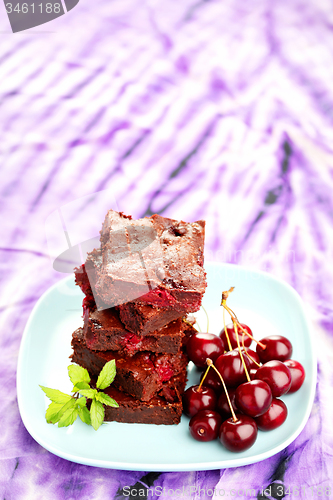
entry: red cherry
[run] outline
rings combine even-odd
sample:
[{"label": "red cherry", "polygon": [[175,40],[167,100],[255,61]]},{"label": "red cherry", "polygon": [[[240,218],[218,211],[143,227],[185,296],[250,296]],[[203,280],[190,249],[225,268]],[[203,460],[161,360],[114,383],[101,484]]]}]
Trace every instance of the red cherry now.
[{"label": "red cherry", "polygon": [[[217,373],[216,373],[214,369],[210,369],[207,374],[204,380],[204,385],[213,389],[216,393],[216,394],[220,394],[223,390],[223,388],[221,380]],[[200,383],[203,378],[205,372],[202,372],[200,379]]]},{"label": "red cherry", "polygon": [[253,417],[259,416],[267,411],[272,401],[272,395],[271,390],[268,384],[261,380],[254,380],[242,384],[237,388],[236,393],[235,401],[238,408],[247,415]]},{"label": "red cherry", "polygon": [[192,417],[189,423],[190,432],[193,438],[199,441],[208,442],[206,441],[211,441],[217,438],[222,421],[222,419],[219,413],[215,411],[209,410],[201,410]]},{"label": "red cherry", "polygon": [[[236,387],[247,380],[246,376],[239,352],[240,351],[235,349],[226,353],[222,355],[215,361],[215,365],[218,370],[221,374],[225,382],[228,387]],[[247,354],[243,354],[244,359],[246,366],[250,369],[256,366],[254,362],[248,358]],[[247,348],[246,347],[246,351],[259,363],[259,358],[257,354],[253,351]],[[241,352],[244,352],[243,348]]]},{"label": "red cherry", "polygon": [[246,377],[242,363],[240,357],[238,350],[232,350],[218,357],[215,362],[215,366],[222,376],[226,385],[229,387],[236,387],[240,384],[246,381]]},{"label": "red cherry", "polygon": [[203,333],[199,332],[192,335],[188,341],[186,345],[186,350],[189,358],[196,366],[201,367],[206,367],[206,359],[209,358],[214,362],[220,355],[224,353],[224,346],[223,342],[219,336],[209,333]]},{"label": "red cherry", "polygon": [[[221,414],[221,415],[226,417],[227,419],[227,416],[231,415],[231,412],[227,398],[225,393],[223,392],[220,396],[217,403],[217,408],[216,408]],[[228,391],[228,393],[230,400],[232,406],[235,412],[239,410],[238,409],[236,405],[235,400],[236,389],[231,387]]]},{"label": "red cherry", "polygon": [[256,375],[256,379],[262,380],[266,382],[270,387],[272,392],[273,397],[279,397],[287,393],[290,389],[292,381],[291,374],[289,368],[285,364],[277,360],[273,360],[266,363],[258,369]]},{"label": "red cherry", "polygon": [[232,417],[223,422],[220,428],[219,437],[220,442],[230,451],[237,452],[245,451],[253,445],[257,437],[257,426],[254,420],[250,417],[246,415],[236,414],[237,420],[235,423]]},{"label": "red cherry", "polygon": [[258,343],[256,349],[256,350],[262,363],[265,363],[272,360],[278,360],[283,362],[291,357],[292,353],[292,345],[290,341],[285,337],[278,335],[274,335],[268,336],[259,341],[266,346],[264,350]]},{"label": "red cherry", "polygon": [[207,409],[211,410],[215,410],[217,402],[217,397],[215,393],[211,388],[203,386],[201,388],[198,392],[199,385],[194,385],[196,386],[192,386],[185,391],[183,395],[183,410],[186,415],[191,418],[192,417],[201,410]]},{"label": "red cherry", "polygon": [[277,399],[273,398],[271,405],[267,411],[263,414],[255,419],[257,425],[259,429],[263,431],[267,431],[272,430],[282,425],[286,419],[288,412],[287,408],[285,404],[282,400]]},{"label": "red cherry", "polygon": [[[229,323],[226,327],[230,342],[233,349],[234,349],[238,346],[236,334],[233,323]],[[244,339],[244,343],[245,347],[249,347],[252,343],[252,339],[242,332],[242,330],[238,327],[237,329],[238,333],[240,346],[241,346],[243,345],[242,340],[242,336]],[[228,343],[224,328],[223,328],[219,334],[224,343],[224,347],[228,347]],[[242,323],[239,324],[245,329],[243,330],[245,330],[252,335],[252,332],[250,328],[246,325]]]},{"label": "red cherry", "polygon": [[288,368],[290,370],[291,376],[291,386],[288,392],[289,393],[293,393],[297,391],[302,385],[304,381],[305,377],[305,371],[303,366],[298,361],[290,359],[289,359],[284,362],[284,363]]}]

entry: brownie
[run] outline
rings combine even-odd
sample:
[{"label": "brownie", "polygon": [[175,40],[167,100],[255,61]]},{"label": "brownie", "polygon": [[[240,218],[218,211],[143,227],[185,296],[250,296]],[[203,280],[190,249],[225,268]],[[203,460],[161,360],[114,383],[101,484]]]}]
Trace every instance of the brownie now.
[{"label": "brownie", "polygon": [[84,270],[88,276],[91,288],[98,308],[111,307],[138,300],[140,304],[148,304],[178,311],[182,314],[186,312],[193,312],[199,309],[206,286],[206,276],[203,266],[203,257],[205,221],[190,223],[166,218],[156,215],[135,220],[130,216],[110,210],[106,215],[101,232],[101,248],[88,254]]},{"label": "brownie", "polygon": [[86,345],[89,349],[101,351],[104,350],[121,351],[128,356],[132,356],[139,351],[149,351],[157,353],[177,354],[190,336],[196,331],[189,323],[181,318],[179,318],[160,329],[145,336],[133,333],[126,330],[119,318],[119,312],[114,308],[100,311],[96,310],[92,312],[86,311],[84,317],[84,322],[83,331]]},{"label": "brownie", "polygon": [[188,359],[185,353],[181,352],[176,354],[156,354],[147,351],[139,352],[130,357],[116,351],[94,351],[90,349],[86,345],[82,328],[78,328],[73,334],[72,341],[73,353],[71,357],[72,361],[84,367],[92,374],[97,376],[106,362],[115,359],[117,373],[113,384],[118,388],[134,397],[143,401],[148,401],[167,384],[173,376],[185,371],[188,363]]},{"label": "brownie", "polygon": [[[174,309],[169,309],[143,303],[137,301],[125,303],[117,307],[122,322],[128,331],[145,335],[156,330],[161,328],[176,319],[185,315],[186,311],[181,312]],[[75,269],[75,283],[79,285],[85,296],[83,300],[83,306],[84,312],[88,309],[92,311],[96,310],[96,305],[94,296],[90,284],[88,276],[85,270],[85,263],[80,267]],[[104,310],[108,306],[98,299],[99,303],[99,310]]]},{"label": "brownie", "polygon": [[143,304],[139,302],[129,302],[118,306],[118,308],[121,320],[128,330],[134,333],[139,333],[146,336],[148,333],[159,329],[166,325],[172,321],[185,315],[185,312],[182,313],[174,309],[168,309],[146,304]]},{"label": "brownie", "polygon": [[105,410],[104,421],[115,421],[125,423],[139,423],[160,425],[162,424],[166,425],[179,424],[182,413],[182,405],[181,396],[184,390],[186,382],[186,372],[171,379],[172,384],[168,390],[167,399],[163,393],[159,393],[147,402],[141,401],[119,390],[112,385],[103,391],[119,403],[119,408],[115,408],[108,406],[104,406]]}]

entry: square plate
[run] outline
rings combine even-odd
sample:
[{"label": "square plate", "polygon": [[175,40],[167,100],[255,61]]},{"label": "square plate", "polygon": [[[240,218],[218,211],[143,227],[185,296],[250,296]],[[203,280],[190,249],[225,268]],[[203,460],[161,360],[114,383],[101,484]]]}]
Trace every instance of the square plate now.
[{"label": "square plate", "polygon": [[[40,299],[33,310],[25,329],[20,348],[17,375],[17,390],[20,413],[25,426],[34,439],[42,446],[54,454],[71,461],[93,466],[127,470],[150,471],[183,471],[216,469],[240,466],[260,461],[277,453],[293,441],[303,429],[307,421],[313,404],[316,382],[316,361],[309,326],[300,297],[289,285],[266,273],[249,270],[236,265],[207,263],[205,267],[207,272],[208,285],[203,304],[208,313],[210,322],[209,331],[218,335],[223,325],[222,310],[220,306],[221,292],[235,285],[235,290],[228,299],[228,303],[242,322],[249,324],[256,338],[260,339],[266,335],[281,334],[289,338],[293,345],[293,357],[302,363],[306,371],[306,379],[300,390],[282,398],[288,408],[288,418],[280,428],[269,432],[258,432],[258,438],[253,447],[243,453],[230,453],[218,441],[201,443],[191,438],[188,428],[189,419],[183,416],[180,424],[171,426],[139,424],[107,423],[96,432],[93,428],[85,425],[79,419],[70,427],[62,428],[46,423],[44,414],[49,402],[38,384],[70,392],[72,387],[67,372],[71,350],[71,336],[73,331],[82,325],[82,292],[74,283],[73,275],[63,279],[50,288]],[[198,383],[199,374],[193,364],[189,369],[188,386]],[[206,317],[201,309],[196,316],[202,329],[206,329]]]}]

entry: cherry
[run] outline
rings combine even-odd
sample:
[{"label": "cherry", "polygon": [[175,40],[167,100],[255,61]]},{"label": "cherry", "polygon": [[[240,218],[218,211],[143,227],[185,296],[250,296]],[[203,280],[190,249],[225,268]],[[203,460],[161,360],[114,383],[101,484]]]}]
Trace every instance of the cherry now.
[{"label": "cherry", "polygon": [[[238,346],[236,332],[235,332],[233,323],[229,323],[226,327],[227,332],[231,345],[233,349],[237,347]],[[242,331],[238,326],[238,333],[239,341],[241,346],[243,345],[242,338],[244,339],[244,343],[245,347],[249,347],[252,343],[252,339],[242,332]],[[219,335],[223,341],[226,348],[228,345],[226,334],[224,329],[222,329]],[[242,323],[239,324],[245,329],[252,336],[252,332],[250,328],[246,325]]]},{"label": "cherry", "polygon": [[[228,387],[236,387],[247,380],[243,365],[241,359],[239,351],[235,349],[224,354],[218,357],[215,362],[215,366],[221,374],[225,382]],[[243,355],[246,366],[250,369],[256,367],[255,363],[247,357],[245,353]],[[246,347],[246,351],[259,363],[259,359],[257,354],[253,351],[247,348]],[[243,348],[242,350],[243,354],[244,352]]]},{"label": "cherry", "polygon": [[291,357],[292,353],[292,345],[290,341],[285,337],[278,335],[272,335],[264,338],[259,341],[266,347],[264,348],[259,345],[261,344],[257,344],[256,350],[262,363],[265,363],[269,361],[274,360],[285,361]]},{"label": "cherry", "polygon": [[257,426],[254,419],[246,415],[236,414],[237,419],[235,422],[232,417],[223,422],[220,428],[219,437],[220,442],[230,451],[237,452],[245,451],[253,445],[257,437]]},{"label": "cherry", "polygon": [[209,410],[201,410],[192,417],[189,423],[190,432],[193,438],[199,441],[207,442],[213,440],[217,438],[222,421],[222,419],[219,413],[215,411]]},{"label": "cherry", "polygon": [[266,363],[258,369],[255,378],[266,382],[270,387],[274,398],[279,397],[288,392],[291,386],[292,381],[291,374],[289,368],[285,364],[277,360],[273,360]]},{"label": "cherry", "polygon": [[272,393],[268,384],[261,380],[252,380],[252,381],[241,384],[236,391],[235,401],[238,408],[247,415],[253,417],[259,416],[267,411],[272,401]]},{"label": "cherry", "polygon": [[257,368],[251,368],[249,371],[249,375],[251,379],[252,380],[256,379]]},{"label": "cherry", "polygon": [[215,393],[212,389],[208,387],[202,386],[200,390],[198,385],[189,387],[184,393],[183,396],[183,410],[186,415],[191,418],[192,417],[201,410],[207,409],[211,410],[215,410],[217,402],[217,397]]},{"label": "cherry", "polygon": [[282,425],[285,421],[287,417],[288,411],[285,403],[281,400],[274,398],[272,401],[271,405],[267,411],[263,414],[255,419],[257,425],[259,429],[263,431],[267,431],[272,430]]},{"label": "cherry", "polygon": [[297,391],[302,385],[304,381],[305,377],[305,371],[303,366],[298,361],[290,359],[289,359],[284,362],[284,363],[288,368],[290,370],[291,378],[291,386],[288,392],[289,393],[293,393]]},{"label": "cherry", "polygon": [[202,368],[206,367],[206,359],[209,358],[214,362],[220,355],[224,353],[224,344],[221,338],[216,335],[209,333],[203,333],[199,332],[192,335],[188,341],[186,345],[186,349],[189,359],[197,366]]},{"label": "cherry", "polygon": [[200,383],[205,375],[204,384],[205,386],[211,388],[218,394],[222,392],[223,388],[221,381],[221,380],[218,375],[214,370],[210,370],[206,376],[203,372],[200,378]]},{"label": "cherry", "polygon": [[215,366],[221,374],[225,382],[228,387],[236,387],[240,384],[246,381],[246,377],[238,350],[232,350],[218,357],[215,362]]},{"label": "cherry", "polygon": [[[219,398],[217,404],[217,411],[218,411],[224,416],[232,415],[231,414],[231,412],[227,398],[225,393],[222,393]],[[235,412],[239,410],[238,409],[236,405],[235,400],[236,389],[232,388],[228,390],[230,401]]]}]

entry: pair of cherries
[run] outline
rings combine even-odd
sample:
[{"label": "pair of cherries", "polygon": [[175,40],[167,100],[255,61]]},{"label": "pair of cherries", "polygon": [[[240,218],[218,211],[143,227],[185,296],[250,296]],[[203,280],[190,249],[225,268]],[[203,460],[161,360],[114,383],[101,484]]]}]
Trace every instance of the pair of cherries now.
[{"label": "pair of cherries", "polygon": [[[301,386],[305,377],[304,369],[300,363],[291,359],[292,345],[288,339],[278,335],[266,337],[257,343],[256,352],[249,348],[253,338],[251,330],[248,326],[240,323],[242,343],[241,349],[235,349],[240,345],[233,324],[227,326],[228,341],[224,329],[219,336],[208,333],[197,333],[191,336],[186,347],[189,358],[200,369],[205,367],[207,358],[212,368],[202,375],[200,385],[193,386],[186,390],[183,397],[184,413],[191,418],[189,426],[191,434],[198,441],[209,441],[218,437],[222,444],[231,451],[244,451],[254,444],[258,430],[271,430],[280,426],[287,419],[287,406],[277,398],[287,393],[296,392]],[[233,348],[225,353],[226,346]],[[248,382],[246,370],[250,377]],[[225,392],[219,395],[224,388]]]}]

